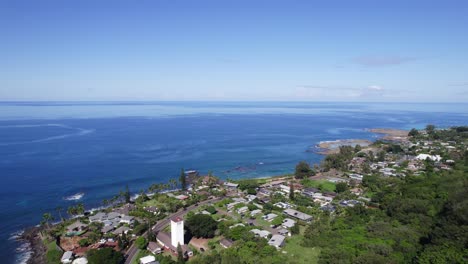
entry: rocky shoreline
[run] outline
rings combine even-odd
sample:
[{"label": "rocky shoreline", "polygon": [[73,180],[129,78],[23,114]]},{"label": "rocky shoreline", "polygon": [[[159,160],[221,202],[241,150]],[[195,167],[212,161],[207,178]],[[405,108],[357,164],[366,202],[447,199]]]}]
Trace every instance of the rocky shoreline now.
[{"label": "rocky shoreline", "polygon": [[46,263],[46,259],[45,252],[46,254],[46,249],[42,241],[40,233],[41,229],[40,227],[31,227],[26,229],[23,233],[18,239],[20,242],[24,242],[29,243],[30,247],[31,254],[28,259],[26,263],[29,264],[39,264]]},{"label": "rocky shoreline", "polygon": [[[341,139],[339,140],[327,141],[323,141],[316,145],[314,152],[319,154],[324,155],[334,154],[339,152],[339,146],[353,146],[359,145],[362,147],[366,147],[372,144],[373,142],[369,140],[359,139]],[[397,129],[381,128],[375,128],[373,129],[366,129],[366,131],[373,133],[382,135],[381,139],[389,141],[403,142],[408,139],[408,131],[404,130]]]}]

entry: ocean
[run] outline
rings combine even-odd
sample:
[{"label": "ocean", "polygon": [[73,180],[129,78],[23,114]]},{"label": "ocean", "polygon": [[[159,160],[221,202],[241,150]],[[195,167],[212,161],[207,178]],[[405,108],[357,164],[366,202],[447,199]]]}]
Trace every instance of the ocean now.
[{"label": "ocean", "polygon": [[57,217],[55,209],[59,206],[66,208],[79,202],[83,202],[88,210],[102,206],[102,200],[113,196],[128,185],[131,192],[136,193],[153,183],[164,182],[179,175],[181,168],[198,170],[201,174],[210,171],[222,178],[250,178],[292,173],[297,162],[303,160],[313,163],[319,163],[323,157],[309,150],[321,141],[340,139],[375,139],[379,136],[368,132],[366,128],[394,128],[401,129],[422,128],[429,123],[442,127],[458,125],[468,125],[468,104],[327,103],[297,102],[0,102],[0,174],[2,185],[0,192],[0,236],[2,243],[0,254],[3,263],[22,263],[28,256],[28,248],[14,239],[14,235],[25,228],[39,223],[43,213],[50,212]]}]

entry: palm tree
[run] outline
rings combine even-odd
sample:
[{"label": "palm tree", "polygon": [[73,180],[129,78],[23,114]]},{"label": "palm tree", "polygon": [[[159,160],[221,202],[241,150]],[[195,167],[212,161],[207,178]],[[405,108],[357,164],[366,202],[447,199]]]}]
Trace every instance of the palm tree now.
[{"label": "palm tree", "polygon": [[63,207],[59,206],[54,209],[58,212],[61,222],[62,221],[64,220],[61,214],[62,210],[63,212]]},{"label": "palm tree", "polygon": [[172,188],[176,188],[177,186],[177,181],[175,179],[171,179],[170,178],[169,183],[172,187]]},{"label": "palm tree", "polygon": [[75,207],[74,206],[70,206],[69,208],[68,206],[67,212],[71,217],[75,216],[77,213],[77,211]]},{"label": "palm tree", "polygon": [[85,211],[83,203],[79,203],[76,207],[76,213],[79,214],[84,214]]},{"label": "palm tree", "polygon": [[49,221],[53,221],[54,219],[54,217],[49,213],[44,213],[42,219],[42,221],[41,222],[46,224],[47,225],[47,229],[50,229]]}]

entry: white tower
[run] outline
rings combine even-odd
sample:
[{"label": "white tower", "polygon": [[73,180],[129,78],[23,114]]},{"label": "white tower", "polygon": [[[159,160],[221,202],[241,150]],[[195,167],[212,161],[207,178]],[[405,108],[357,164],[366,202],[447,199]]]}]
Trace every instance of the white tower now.
[{"label": "white tower", "polygon": [[176,217],[171,219],[171,244],[175,247],[177,247],[179,243],[181,246],[184,245],[184,224],[183,219],[179,217]]}]

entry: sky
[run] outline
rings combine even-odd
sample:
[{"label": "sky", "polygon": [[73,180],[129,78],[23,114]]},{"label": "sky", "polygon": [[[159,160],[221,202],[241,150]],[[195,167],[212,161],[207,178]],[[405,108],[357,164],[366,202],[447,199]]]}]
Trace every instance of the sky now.
[{"label": "sky", "polygon": [[357,0],[299,1],[260,0],[212,1],[199,0],[79,1],[42,1],[2,0],[0,4],[0,100],[53,101],[101,101],[105,100],[142,101],[297,101],[392,102],[468,102],[468,1],[417,1],[361,1]]}]

